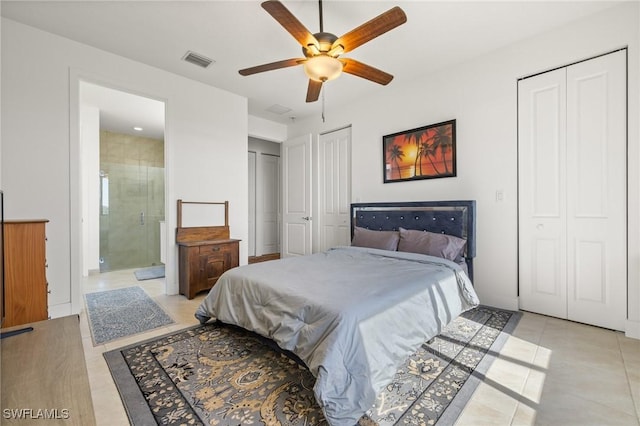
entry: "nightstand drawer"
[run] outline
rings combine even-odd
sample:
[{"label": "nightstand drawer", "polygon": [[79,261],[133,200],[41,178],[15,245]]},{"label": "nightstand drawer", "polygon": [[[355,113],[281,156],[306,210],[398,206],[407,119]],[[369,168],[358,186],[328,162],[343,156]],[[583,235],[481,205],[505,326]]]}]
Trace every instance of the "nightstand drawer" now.
[{"label": "nightstand drawer", "polygon": [[204,255],[213,254],[224,252],[229,252],[233,250],[233,246],[230,242],[229,244],[218,244],[212,245],[200,246],[200,255]]}]

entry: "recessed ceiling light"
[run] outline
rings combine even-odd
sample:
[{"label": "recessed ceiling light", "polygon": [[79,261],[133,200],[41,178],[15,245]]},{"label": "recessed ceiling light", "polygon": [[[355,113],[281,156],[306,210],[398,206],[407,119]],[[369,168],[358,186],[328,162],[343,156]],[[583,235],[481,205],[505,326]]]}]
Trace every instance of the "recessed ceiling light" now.
[{"label": "recessed ceiling light", "polygon": [[142,131],[143,129],[144,128],[140,127],[137,126],[132,128],[136,131]]}]

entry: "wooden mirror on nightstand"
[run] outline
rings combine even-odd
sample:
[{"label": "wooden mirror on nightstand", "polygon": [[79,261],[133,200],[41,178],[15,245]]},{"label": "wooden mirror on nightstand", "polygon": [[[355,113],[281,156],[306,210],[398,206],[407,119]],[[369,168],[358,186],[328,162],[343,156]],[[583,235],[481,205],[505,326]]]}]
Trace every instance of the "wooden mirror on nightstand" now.
[{"label": "wooden mirror on nightstand", "polygon": [[177,199],[177,219],[176,242],[179,247],[179,292],[189,299],[193,299],[197,293],[210,290],[225,271],[239,265],[239,240],[230,238],[229,223],[229,201],[219,202],[189,202]]}]

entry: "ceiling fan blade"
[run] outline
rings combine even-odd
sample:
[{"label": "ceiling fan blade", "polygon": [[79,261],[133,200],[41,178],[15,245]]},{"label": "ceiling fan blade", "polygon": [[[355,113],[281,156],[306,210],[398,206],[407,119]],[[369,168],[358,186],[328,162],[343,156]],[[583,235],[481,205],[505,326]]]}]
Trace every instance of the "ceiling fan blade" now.
[{"label": "ceiling fan blade", "polygon": [[258,73],[289,67],[301,64],[307,60],[304,58],[294,58],[275,62],[252,67],[240,70],[239,71],[240,75],[246,76]]},{"label": "ceiling fan blade", "polygon": [[350,58],[341,58],[339,59],[343,64],[343,72],[351,74],[377,83],[382,85],[386,85],[393,80],[393,75],[387,73],[378,69],[363,63]]},{"label": "ceiling fan blade", "polygon": [[301,46],[306,47],[312,44],[319,47],[319,44],[317,40],[313,35],[283,4],[276,0],[269,0],[262,3],[262,7],[275,19],[299,42]]},{"label": "ceiling fan blade", "polygon": [[376,17],[354,29],[340,37],[332,44],[332,49],[339,45],[343,47],[345,53],[353,50],[365,43],[406,22],[407,18],[404,12],[400,7],[396,6],[384,13]]},{"label": "ceiling fan blade", "polygon": [[309,80],[308,90],[307,93],[306,102],[314,102],[318,100],[319,96],[322,86],[322,82],[310,79]]}]

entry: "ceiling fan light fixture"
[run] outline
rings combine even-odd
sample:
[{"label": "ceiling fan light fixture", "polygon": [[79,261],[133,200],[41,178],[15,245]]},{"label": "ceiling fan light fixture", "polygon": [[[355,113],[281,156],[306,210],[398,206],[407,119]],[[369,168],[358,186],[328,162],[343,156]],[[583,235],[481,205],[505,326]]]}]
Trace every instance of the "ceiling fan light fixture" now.
[{"label": "ceiling fan light fixture", "polygon": [[304,71],[309,78],[316,81],[323,82],[335,79],[341,74],[344,65],[337,59],[326,54],[322,54],[313,57],[304,62]]},{"label": "ceiling fan light fixture", "polygon": [[324,82],[335,79],[343,72],[383,85],[387,84],[392,80],[393,76],[373,67],[350,58],[337,59],[343,54],[349,52],[406,22],[408,17],[400,7],[396,6],[357,27],[338,38],[335,34],[324,31],[323,26],[322,0],[318,0],[319,10],[319,33],[312,34],[279,0],[266,0],[261,3],[262,7],[301,45],[304,58],[295,58],[278,61],[239,70],[240,75],[246,76],[259,73],[303,64],[304,72],[309,77],[306,102],[313,102],[317,101]]}]

